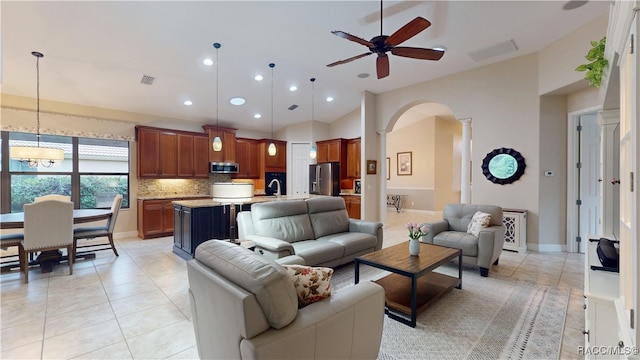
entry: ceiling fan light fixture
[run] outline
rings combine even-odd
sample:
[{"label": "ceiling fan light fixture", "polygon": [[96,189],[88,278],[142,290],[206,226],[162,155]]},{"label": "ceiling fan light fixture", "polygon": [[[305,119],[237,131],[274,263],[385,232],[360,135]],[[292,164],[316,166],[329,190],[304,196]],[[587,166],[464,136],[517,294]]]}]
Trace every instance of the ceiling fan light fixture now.
[{"label": "ceiling fan light fixture", "polygon": [[246,103],[246,99],[242,97],[234,97],[230,99],[230,104],[237,106],[240,106],[245,104]]}]

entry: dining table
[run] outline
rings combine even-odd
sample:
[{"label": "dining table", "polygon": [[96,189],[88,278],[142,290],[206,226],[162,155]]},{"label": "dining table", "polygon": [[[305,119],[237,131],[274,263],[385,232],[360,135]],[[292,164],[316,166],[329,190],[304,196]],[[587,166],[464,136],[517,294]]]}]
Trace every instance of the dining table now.
[{"label": "dining table", "polygon": [[[84,223],[105,220],[111,216],[112,212],[110,209],[73,209],[73,220],[74,224]],[[62,252],[58,251],[46,251],[41,253],[38,257],[35,262],[39,264],[43,273],[51,272],[54,266],[63,260],[66,260],[66,256],[62,256]],[[24,212],[9,213],[0,214],[0,229],[20,229],[24,228]],[[95,257],[95,253],[86,253],[75,257],[81,257],[86,259]],[[2,270],[5,270],[5,266],[9,268],[17,266],[15,264],[2,265]]]}]

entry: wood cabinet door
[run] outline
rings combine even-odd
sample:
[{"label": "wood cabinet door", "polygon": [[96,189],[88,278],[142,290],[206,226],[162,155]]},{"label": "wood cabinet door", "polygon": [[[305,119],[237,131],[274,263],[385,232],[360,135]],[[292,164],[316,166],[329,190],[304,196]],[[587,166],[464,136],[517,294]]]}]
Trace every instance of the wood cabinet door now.
[{"label": "wood cabinet door", "polygon": [[177,169],[177,134],[172,132],[160,132],[159,137],[159,146],[160,154],[159,158],[160,164],[160,177],[177,177],[178,172]]},{"label": "wood cabinet door", "polygon": [[350,207],[349,216],[350,218],[359,219],[361,218],[361,198],[357,196],[352,196]]},{"label": "wood cabinet door", "polygon": [[137,130],[137,147],[138,169],[138,177],[157,177],[159,174],[159,151],[160,143],[158,131]]},{"label": "wood cabinet door", "polygon": [[138,225],[142,230],[141,237],[145,238],[151,236],[164,233],[163,215],[165,202],[163,201],[148,200],[142,202],[142,209],[138,209],[138,211],[142,211],[142,218],[138,219],[143,223]]},{"label": "wood cabinet door", "polygon": [[208,136],[194,136],[193,157],[194,164],[193,167],[193,176],[197,178],[208,178],[210,169],[209,164],[209,158],[208,153],[209,145]]},{"label": "wood cabinet door", "polygon": [[239,172],[236,176],[236,178],[259,178],[259,145],[258,141],[253,139],[237,138],[236,143],[237,161],[239,165]]},{"label": "wood cabinet door", "polygon": [[180,177],[194,177],[194,137],[191,135],[181,134],[177,134],[177,175]]},{"label": "wood cabinet door", "polygon": [[349,140],[347,147],[347,178],[360,178],[361,158],[361,142],[359,138]]},{"label": "wood cabinet door", "polygon": [[162,205],[162,218],[163,232],[168,233],[173,232],[174,228],[174,218],[173,220],[174,212],[173,205],[171,200],[164,200],[166,201],[161,201]]},{"label": "wood cabinet door", "polygon": [[341,148],[341,142],[338,140],[331,142],[327,144],[327,158],[329,162],[340,162]]},{"label": "wood cabinet door", "polygon": [[327,143],[319,143],[318,141],[317,146],[317,162],[319,163],[328,162],[328,147],[329,147]]},{"label": "wood cabinet door", "polygon": [[236,136],[235,132],[224,131],[222,140],[223,142],[223,148],[224,162],[237,162],[236,146]]}]

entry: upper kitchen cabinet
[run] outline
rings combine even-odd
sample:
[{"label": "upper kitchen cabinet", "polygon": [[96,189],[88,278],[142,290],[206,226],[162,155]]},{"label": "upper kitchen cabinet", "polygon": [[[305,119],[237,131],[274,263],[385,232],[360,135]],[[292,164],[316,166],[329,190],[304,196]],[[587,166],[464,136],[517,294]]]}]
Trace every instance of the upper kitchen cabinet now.
[{"label": "upper kitchen cabinet", "polygon": [[340,163],[340,179],[344,179],[347,178],[347,148],[348,140],[341,138],[336,139],[326,140],[316,142],[317,146],[317,163],[330,162],[336,162]]},{"label": "upper kitchen cabinet", "polygon": [[[287,142],[283,141],[266,139],[260,139],[260,153],[262,158],[264,162],[264,172],[286,172],[286,146]],[[268,146],[272,141],[276,146],[276,155],[272,156],[268,155]]]},{"label": "upper kitchen cabinet", "polygon": [[174,178],[178,176],[177,161],[177,133],[170,130],[136,126],[137,153],[138,157],[138,176],[142,178]]},{"label": "upper kitchen cabinet", "polygon": [[138,162],[138,177],[143,178],[208,178],[208,156],[203,154],[207,154],[208,142],[208,137],[202,134],[141,126],[137,126],[136,131]]},{"label": "upper kitchen cabinet", "polygon": [[236,145],[236,133],[237,129],[220,127],[212,125],[204,125],[203,128],[208,136],[209,144],[212,144],[215,137],[218,136],[222,139],[222,150],[218,152],[214,151],[211,145],[208,149],[209,161],[212,162],[237,162]]},{"label": "upper kitchen cabinet", "polygon": [[260,164],[259,160],[260,154],[259,146],[260,142],[254,139],[241,138],[237,138],[236,142],[237,162],[239,166],[239,171],[234,178],[255,179],[260,177]]},{"label": "upper kitchen cabinet", "polygon": [[347,177],[357,179],[361,177],[361,139],[359,138],[348,139],[347,148]]}]

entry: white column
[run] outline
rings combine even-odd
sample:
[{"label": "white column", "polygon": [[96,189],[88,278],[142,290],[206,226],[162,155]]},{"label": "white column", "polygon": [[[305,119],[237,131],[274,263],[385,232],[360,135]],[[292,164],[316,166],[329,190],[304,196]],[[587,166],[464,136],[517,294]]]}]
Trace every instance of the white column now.
[{"label": "white column", "polygon": [[386,131],[378,131],[380,145],[379,149],[380,153],[378,158],[381,159],[379,169],[379,182],[381,185],[379,186],[380,214],[379,216],[381,224],[386,225],[386,215],[387,211],[386,200],[386,186],[387,182],[386,177],[387,170],[386,153]]},{"label": "white column", "polygon": [[466,119],[458,119],[462,124],[462,142],[461,165],[461,179],[460,186],[461,184],[460,203],[470,203],[471,197],[470,171],[471,149],[471,117]]}]

